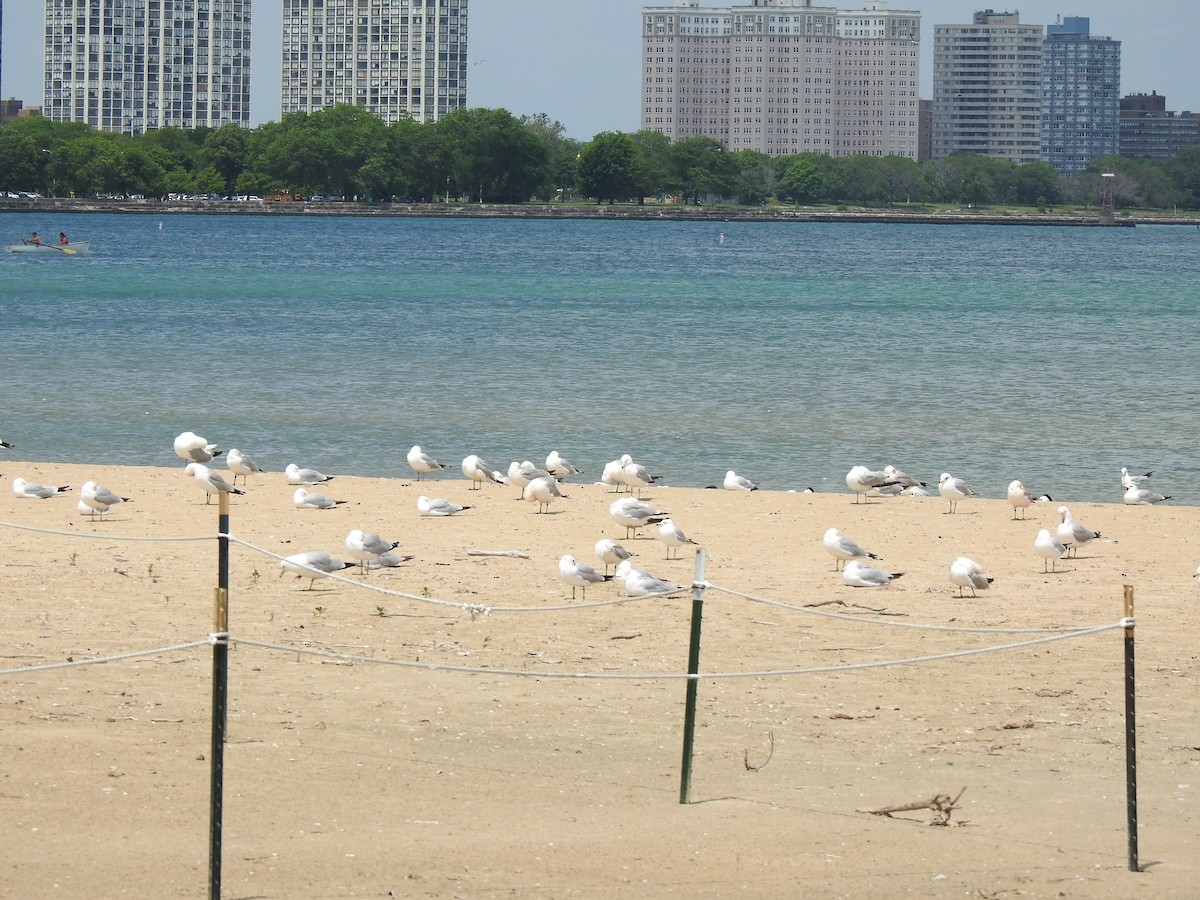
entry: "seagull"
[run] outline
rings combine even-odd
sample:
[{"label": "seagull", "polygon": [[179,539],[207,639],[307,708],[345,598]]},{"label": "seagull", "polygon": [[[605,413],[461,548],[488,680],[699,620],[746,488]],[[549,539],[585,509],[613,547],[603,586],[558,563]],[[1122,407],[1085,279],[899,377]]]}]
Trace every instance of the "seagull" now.
[{"label": "seagull", "polygon": [[1121,480],[1123,488],[1128,489],[1130,486],[1143,484],[1152,476],[1152,472],[1148,472],[1139,474],[1130,474],[1127,467],[1122,467],[1121,472]]},{"label": "seagull", "polygon": [[394,552],[389,552],[381,555],[376,559],[367,563],[368,569],[374,566],[381,568],[399,567],[404,562],[411,560],[416,557],[410,555],[406,555]]},{"label": "seagull", "polygon": [[686,586],[674,584],[666,581],[644,570],[634,568],[628,560],[624,560],[617,566],[615,577],[621,579],[625,586],[627,594],[631,597],[642,597],[651,595],[672,593],[686,589]]},{"label": "seagull", "polygon": [[548,455],[546,459],[545,468],[547,472],[560,480],[564,480],[573,475],[583,474],[583,470],[578,468],[561,456],[557,450],[552,450]]},{"label": "seagull", "polygon": [[607,573],[609,566],[615,566],[635,555],[614,540],[604,538],[597,541],[594,549],[597,557],[605,564]]},{"label": "seagull", "polygon": [[552,475],[533,479],[523,488],[523,497],[526,501],[538,504],[538,513],[543,513],[548,511],[549,504],[556,499],[567,498],[560,491],[556,480]]},{"label": "seagull", "polygon": [[1034,501],[1033,495],[1025,487],[1022,482],[1018,480],[1014,480],[1008,485],[1007,492],[1007,497],[1009,502],[1013,508],[1013,519],[1017,518],[1016,513],[1018,509],[1022,510],[1021,518],[1024,519],[1024,509],[1029,507]]},{"label": "seagull", "polygon": [[845,584],[856,587],[876,587],[886,585],[892,581],[901,577],[905,573],[888,573],[878,569],[861,564],[855,558],[846,562],[842,575],[842,579]]},{"label": "seagull", "polygon": [[[897,482],[892,482],[880,486],[869,489],[864,495],[868,498],[886,498],[898,496],[904,493],[909,489]],[[919,486],[914,486],[912,489],[925,490]]]},{"label": "seagull", "polygon": [[420,446],[414,445],[407,454],[407,460],[410,466],[417,474],[417,480],[421,481],[421,475],[449,468],[448,466],[442,464],[424,452]]},{"label": "seagull", "polygon": [[216,444],[210,443],[204,438],[190,431],[186,431],[177,436],[174,441],[174,453],[186,462],[207,463],[221,454]]},{"label": "seagull", "polygon": [[889,464],[884,467],[883,472],[888,479],[895,482],[905,489],[915,487],[928,487],[928,484],[917,479],[892,465]]},{"label": "seagull", "polygon": [[728,470],[723,481],[724,490],[750,492],[758,489],[758,486],[747,478],[738,474],[733,470]]},{"label": "seagull", "polygon": [[1089,529],[1075,522],[1067,506],[1059,506],[1058,511],[1061,517],[1061,522],[1056,531],[1056,535],[1059,541],[1067,547],[1069,555],[1077,556],[1078,546],[1084,544],[1101,537],[1100,532]]},{"label": "seagull", "polygon": [[293,505],[299,509],[331,509],[348,502],[343,500],[335,500],[323,494],[309,491],[303,487],[298,487],[293,495]]},{"label": "seagull", "polygon": [[106,513],[111,506],[122,503],[130,502],[130,498],[120,497],[108,489],[100,486],[95,482],[89,480],[83,484],[80,490],[80,502],[90,509],[94,519],[96,512]]},{"label": "seagull", "polygon": [[14,445],[6,440],[0,439],[0,448],[7,449],[14,449]]},{"label": "seagull", "polygon": [[[1056,563],[1067,551],[1067,547],[1046,529],[1040,529],[1034,543],[1034,550],[1045,560],[1044,571],[1056,571]],[[1046,568],[1048,563],[1051,568]]]},{"label": "seagull", "polygon": [[635,497],[625,497],[612,503],[609,508],[610,516],[617,524],[627,528],[626,539],[633,537],[637,529],[652,524],[658,524],[669,514],[658,510]]},{"label": "seagull", "polygon": [[328,476],[312,468],[302,468],[294,463],[289,463],[285,469],[286,478],[288,484],[314,485],[332,480],[332,476]]},{"label": "seagull", "polygon": [[510,462],[505,483],[518,487],[522,492],[518,499],[522,499],[524,488],[535,479],[552,477],[548,471],[538,468],[529,460],[519,462],[514,460]]},{"label": "seagull", "polygon": [[17,497],[25,499],[45,499],[70,490],[70,486],[51,486],[28,481],[22,477],[15,477],[12,483],[12,490]]},{"label": "seagull", "polygon": [[230,448],[226,458],[226,465],[232,474],[235,485],[238,475],[242,477],[245,484],[249,474],[262,473],[263,471],[248,454],[244,454],[236,448]]},{"label": "seagull", "polygon": [[365,574],[368,568],[367,563],[378,561],[379,558],[395,549],[399,546],[399,542],[387,542],[377,533],[366,533],[359,529],[353,529],[347,535],[344,542],[347,553],[359,562],[361,573]]},{"label": "seagull", "polygon": [[925,497],[930,497],[934,496],[931,490],[924,486],[920,485],[914,485],[903,488],[902,494],[906,496]]},{"label": "seagull", "polygon": [[614,576],[597,572],[594,568],[586,564],[577,562],[571,555],[565,555],[560,558],[558,565],[559,579],[572,586],[572,600],[576,595],[576,588],[580,588],[582,592],[582,598],[586,600],[586,587],[590,584],[601,583],[612,580]]},{"label": "seagull", "polygon": [[635,462],[627,455],[622,459],[624,460],[621,472],[617,477],[619,481],[629,487],[631,494],[635,489],[639,490],[652,485],[662,477],[661,475],[652,475],[645,466]]},{"label": "seagull", "polygon": [[856,465],[850,469],[845,478],[848,488],[855,492],[856,498],[854,502],[858,503],[861,495],[875,489],[896,483],[892,480],[882,471],[871,471],[866,466]]},{"label": "seagull", "polygon": [[1151,505],[1172,499],[1171,496],[1165,496],[1146,489],[1141,488],[1136,484],[1128,486],[1124,494],[1123,501],[1126,505]]},{"label": "seagull", "polygon": [[429,498],[423,495],[417,498],[416,504],[420,515],[424,516],[439,517],[450,516],[473,507],[459,505],[442,498]]},{"label": "seagull", "polygon": [[102,518],[109,513],[109,508],[105,507],[101,509],[94,509],[90,507],[81,499],[77,503],[77,510],[82,514],[91,516],[93,519],[98,515]]},{"label": "seagull", "polygon": [[976,590],[986,590],[994,579],[984,575],[982,565],[968,558],[960,556],[951,562],[948,569],[948,576],[951,584],[959,587],[959,596],[963,597],[963,588],[971,588],[973,598]]},{"label": "seagull", "polygon": [[[685,545],[696,545],[697,542],[687,537],[681,528],[668,517],[662,520],[658,526],[657,537],[659,541],[666,545],[666,559],[678,558],[678,547]],[[674,557],[670,554],[673,546],[676,552]]]},{"label": "seagull", "polygon": [[835,571],[848,560],[859,558],[869,558],[881,561],[881,557],[868,551],[847,537],[841,536],[837,528],[829,528],[825,533],[822,540],[823,547],[835,557]]},{"label": "seagull", "polygon": [[239,495],[246,493],[227,483],[221,475],[202,464],[192,462],[185,467],[185,473],[192,476],[196,482],[206,493],[206,504],[210,503],[212,493],[229,493]]},{"label": "seagull", "polygon": [[950,514],[955,512],[957,502],[964,497],[976,496],[975,491],[963,480],[944,472],[939,479],[939,493],[950,502]]},{"label": "seagull", "polygon": [[310,577],[310,587],[304,590],[312,590],[317,578],[325,578],[331,574],[351,567],[353,563],[343,561],[334,557],[326,551],[309,551],[295,554],[282,559],[280,563],[282,576],[284,572],[290,572],[300,577]]},{"label": "seagull", "polygon": [[619,476],[623,473],[624,464],[622,460],[628,457],[628,453],[619,459],[611,461],[605,465],[600,482],[605,485],[614,486],[617,493],[621,492],[623,483]]},{"label": "seagull", "polygon": [[461,465],[463,475],[474,483],[473,489],[479,490],[485,481],[503,484],[505,479],[493,470],[482,458],[473,454],[464,458]]}]

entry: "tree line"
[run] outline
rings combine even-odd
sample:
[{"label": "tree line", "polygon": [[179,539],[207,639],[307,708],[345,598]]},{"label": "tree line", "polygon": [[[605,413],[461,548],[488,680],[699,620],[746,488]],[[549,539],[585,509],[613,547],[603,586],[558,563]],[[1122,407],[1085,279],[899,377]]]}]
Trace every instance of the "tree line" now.
[{"label": "tree line", "polygon": [[167,128],[130,136],[97,131],[79,123],[58,123],[32,116],[0,126],[0,192],[34,192],[57,196],[105,196],[230,195],[339,197],[364,201],[459,201],[509,203],[585,200],[612,203],[671,198],[686,203],[883,205],[929,203],[971,206],[1015,205],[1046,208],[1063,205],[1091,206],[1099,203],[1103,173],[1113,173],[1114,199],[1118,207],[1200,209],[1200,147],[1188,147],[1166,162],[1107,157],[1094,161],[1085,173],[1065,177],[1044,163],[1017,164],[966,153],[921,163],[902,157],[833,157],[812,152],[772,158],[754,151],[728,151],[716,140],[698,136],[673,143],[656,132],[605,132],[584,143],[564,136],[565,127],[543,115],[519,118],[502,109],[467,108],[427,125],[406,119],[390,125],[360,107],[336,106],[311,113],[291,113],[249,131],[235,125],[189,130]]}]

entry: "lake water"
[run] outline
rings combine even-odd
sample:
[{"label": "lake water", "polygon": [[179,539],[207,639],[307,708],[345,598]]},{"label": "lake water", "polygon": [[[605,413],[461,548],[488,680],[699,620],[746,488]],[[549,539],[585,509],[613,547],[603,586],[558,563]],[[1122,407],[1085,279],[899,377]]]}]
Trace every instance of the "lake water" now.
[{"label": "lake water", "polygon": [[477,452],[497,468],[556,449],[592,474],[626,451],[679,487],[718,484],[729,467],[771,489],[840,490],[849,466],[894,464],[934,483],[942,470],[964,478],[985,496],[1002,497],[1011,478],[1066,500],[1120,502],[1119,468],[1155,469],[1154,488],[1200,506],[1200,490],[1192,480],[1200,439],[1200,322],[1195,265],[1200,229],[1167,226],[1112,229],[996,226],[146,216],[0,214],[0,242],[13,243],[32,230],[93,242],[88,256],[0,255],[1,436],[18,446],[5,459],[176,466],[171,439],[185,429],[242,449],[273,470],[294,461],[333,473],[410,477],[404,454],[416,442],[447,464]]}]

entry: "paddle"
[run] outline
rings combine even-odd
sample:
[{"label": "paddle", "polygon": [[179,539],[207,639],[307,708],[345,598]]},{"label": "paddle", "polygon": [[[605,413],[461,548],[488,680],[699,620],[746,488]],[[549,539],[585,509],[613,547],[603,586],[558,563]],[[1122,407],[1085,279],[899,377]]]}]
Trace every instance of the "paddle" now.
[{"label": "paddle", "polygon": [[76,255],[78,251],[65,247],[59,246],[55,248],[69,255]]}]

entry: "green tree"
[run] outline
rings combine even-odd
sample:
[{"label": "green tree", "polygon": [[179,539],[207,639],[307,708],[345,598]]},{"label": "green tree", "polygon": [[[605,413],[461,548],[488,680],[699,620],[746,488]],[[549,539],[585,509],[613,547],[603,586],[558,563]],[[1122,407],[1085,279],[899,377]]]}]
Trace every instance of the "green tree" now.
[{"label": "green tree", "polygon": [[0,127],[0,191],[46,191],[46,183],[43,177],[44,166],[39,158],[43,156],[40,149],[32,139],[27,135],[7,127]]},{"label": "green tree", "polygon": [[626,201],[637,195],[642,181],[639,150],[633,139],[627,134],[616,132],[604,132],[596,136],[581,148],[578,166],[578,187],[583,194],[602,202]]},{"label": "green tree", "polygon": [[672,144],[671,149],[673,167],[680,184],[685,200],[698,205],[704,197],[725,198],[734,195],[735,163],[720,142],[704,136],[695,136]]},{"label": "green tree", "polygon": [[244,169],[248,143],[246,130],[236,124],[230,123],[210,131],[201,147],[200,160],[203,165],[213,168],[220,174],[224,183],[222,193],[234,192],[238,178]]},{"label": "green tree", "polygon": [[640,131],[632,135],[632,139],[638,150],[637,166],[639,170],[639,182],[636,193],[637,198],[664,196],[678,192],[681,185],[674,171],[672,156],[672,145],[670,139],[660,132],[648,131]]},{"label": "green tree", "polygon": [[779,163],[781,171],[776,186],[776,192],[780,198],[794,203],[808,205],[820,202],[826,198],[825,183],[815,158],[818,154],[802,153],[781,158]]},{"label": "green tree", "polygon": [[1200,209],[1200,146],[1191,146],[1180,149],[1166,164],[1165,170],[1178,192],[1178,204],[1188,209]]},{"label": "green tree", "polygon": [[461,189],[481,202],[525,202],[539,193],[548,181],[548,152],[543,142],[506,110],[475,108],[455,111],[437,123],[436,128],[445,135],[456,161],[455,178]]}]

